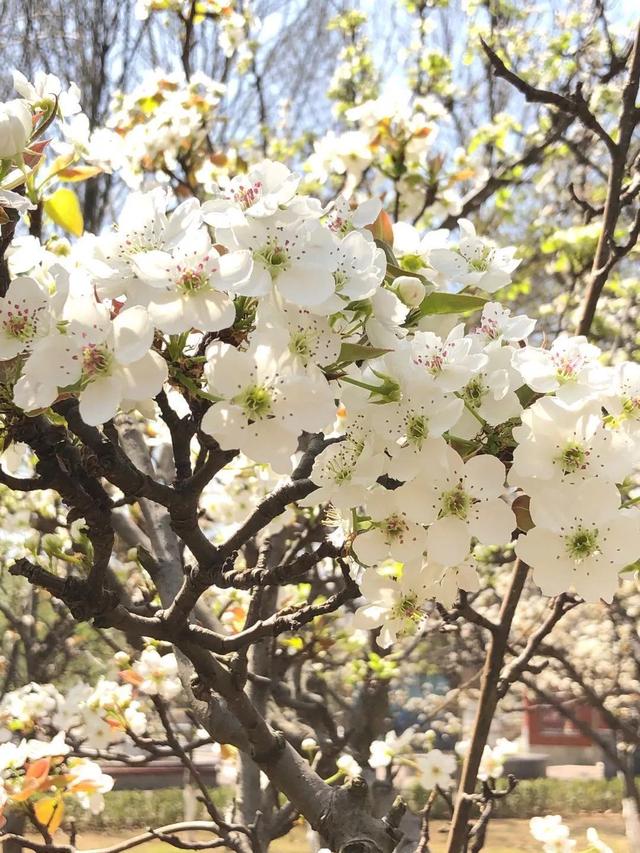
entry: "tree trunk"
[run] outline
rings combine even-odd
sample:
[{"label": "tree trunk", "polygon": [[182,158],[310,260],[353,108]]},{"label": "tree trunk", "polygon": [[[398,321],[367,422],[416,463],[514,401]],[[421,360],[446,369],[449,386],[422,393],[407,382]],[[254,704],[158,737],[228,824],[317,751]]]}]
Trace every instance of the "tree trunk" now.
[{"label": "tree trunk", "polygon": [[627,763],[624,775],[624,796],[622,802],[622,811],[625,827],[625,832],[630,853],[640,853],[640,796],[634,779],[633,756]]}]

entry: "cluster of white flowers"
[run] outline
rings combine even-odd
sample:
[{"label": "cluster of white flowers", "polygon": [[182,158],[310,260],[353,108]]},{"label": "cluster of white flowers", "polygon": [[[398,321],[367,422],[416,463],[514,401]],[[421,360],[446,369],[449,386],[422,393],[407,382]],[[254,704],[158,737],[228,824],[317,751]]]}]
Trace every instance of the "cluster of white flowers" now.
[{"label": "cluster of white flowers", "polygon": [[133,664],[132,669],[122,673],[131,684],[135,685],[140,692],[148,696],[157,696],[167,700],[173,699],[181,692],[182,688],[178,675],[178,668],[176,656],[172,653],[160,654],[157,649],[150,646],[144,649],[137,660]]},{"label": "cluster of white flowers", "polygon": [[[577,853],[577,842],[570,837],[571,831],[569,827],[564,824],[561,815],[548,815],[544,817],[533,817],[530,821],[530,829],[532,837],[542,844],[542,852],[547,853]],[[589,845],[583,853],[613,853],[612,849],[600,839],[596,830],[591,826],[586,833],[586,839]]]},{"label": "cluster of white flowers", "polygon": [[175,699],[181,691],[176,656],[172,653],[161,654],[152,646],[147,646],[133,662],[126,653],[118,653],[117,662],[124,668],[119,671],[120,682],[101,676],[94,687],[80,681],[69,688],[63,696],[53,685],[30,683],[6,694],[0,703],[0,741],[8,741],[17,734],[31,738],[36,734],[50,734],[52,728],[59,732],[68,732],[77,741],[85,742],[94,749],[104,749],[122,740],[129,733],[139,737],[148,731],[151,708],[147,697],[158,697],[165,700]]},{"label": "cluster of white flowers", "polygon": [[[400,155],[403,159],[404,175],[399,187],[401,194],[411,193],[411,176],[421,171],[426,172],[427,155],[437,135],[437,127],[433,120],[442,116],[442,107],[432,98],[419,98],[409,102],[395,93],[367,101],[346,111],[344,116],[351,128],[340,133],[330,131],[314,142],[314,151],[304,166],[310,179],[324,184],[331,176],[344,176],[346,189],[350,190],[357,187],[366,169],[374,163],[382,176],[387,175]],[[376,190],[386,191],[382,181]]]},{"label": "cluster of white flowers", "polygon": [[[450,607],[459,589],[477,589],[475,546],[509,547],[520,524],[515,553],[532,566],[535,582],[550,596],[571,587],[588,600],[612,596],[620,571],[635,560],[640,550],[638,509],[621,505],[621,488],[637,462],[640,445],[640,365],[602,366],[600,350],[579,337],[561,337],[549,348],[528,344],[535,324],[487,297],[510,283],[519,263],[513,247],[501,248],[476,233],[472,223],[461,219],[458,234],[442,230],[424,235],[406,222],[392,225],[375,200],[356,207],[341,196],[328,206],[299,192],[299,180],[285,165],[266,160],[238,177],[221,182],[208,202],[190,198],[173,209],[164,188],[129,194],[114,232],[98,237],[87,236],[56,264],[46,258],[47,275],[18,275],[0,303],[0,357],[15,366],[14,404],[29,413],[45,410],[63,397],[78,397],[81,417],[90,425],[101,425],[123,410],[137,409],[153,418],[153,399],[165,384],[207,408],[199,426],[225,450],[237,450],[281,475],[291,474],[306,434],[323,433],[332,440],[315,461],[311,477],[316,488],[302,504],[332,503],[347,535],[355,574],[366,602],[355,614],[356,628],[380,628],[383,647],[421,622],[429,599]],[[216,94],[206,81],[154,80],[158,96],[153,115],[166,115],[183,141],[205,130]],[[516,494],[530,498],[530,523],[517,522],[510,504]],[[151,134],[165,159],[167,148],[159,129]],[[166,657],[148,666],[165,666]]]},{"label": "cluster of white flowers", "polygon": [[329,181],[340,181],[348,192],[366,186],[370,193],[392,203],[392,194],[397,195],[401,216],[415,220],[425,212],[425,194],[435,173],[438,177],[438,198],[429,205],[428,216],[441,219],[449,215],[458,215],[465,203],[487,180],[488,172],[477,156],[462,148],[447,152],[446,159],[438,148],[440,127],[447,125],[447,115],[440,101],[430,95],[407,99],[395,89],[344,111],[347,129],[340,132],[331,130],[314,141],[313,152],[305,162],[303,168],[311,185],[324,185]]},{"label": "cluster of white flowers", "polygon": [[61,130],[62,138],[52,141],[52,148],[59,157],[56,163],[57,168],[74,159],[82,158],[87,162],[100,164],[101,168],[108,169],[108,163],[114,161],[114,150],[120,150],[119,137],[109,129],[103,128],[91,129],[89,117],[82,111],[80,100],[80,91],[77,85],[72,82],[66,90],[57,76],[40,71],[36,73],[33,83],[27,80],[21,72],[13,70],[13,85],[36,116],[42,110],[46,116],[53,109],[57,110],[58,119],[57,126]]},{"label": "cluster of white flowers", "polygon": [[166,73],[160,70],[146,72],[140,83],[130,93],[116,92],[112,99],[107,125],[122,142],[114,151],[113,168],[119,168],[121,176],[131,188],[139,188],[146,174],[151,173],[157,181],[168,182],[170,174],[199,165],[192,161],[192,153],[202,146],[218,117],[218,108],[225,89],[224,85],[215,81],[202,72],[196,72],[187,80],[182,72]]},{"label": "cluster of white flowers", "polygon": [[70,756],[71,748],[65,740],[65,732],[60,732],[48,742],[38,739],[23,739],[18,744],[10,741],[0,744],[0,822],[4,821],[2,812],[8,804],[29,802],[37,818],[53,832],[60,824],[64,811],[64,797],[73,796],[83,808],[97,814],[105,808],[103,794],[111,790],[114,783],[113,778],[103,772],[97,763],[87,758]]},{"label": "cluster of white flowers", "polygon": [[[505,738],[498,738],[494,747],[486,744],[483,751],[478,776],[479,780],[498,779],[503,775],[505,762],[511,756],[517,754],[520,750],[520,744],[516,741],[511,741]],[[465,758],[470,748],[470,742],[467,740],[463,740],[456,743],[455,750],[457,755],[461,758]]]},{"label": "cluster of white flowers", "polygon": [[145,734],[148,725],[143,703],[134,697],[134,686],[100,678],[94,688],[81,682],[74,685],[63,695],[52,685],[31,683],[6,694],[0,705],[0,740],[10,740],[15,734],[32,737],[36,734],[50,734],[52,728],[59,732],[69,732],[75,739],[86,740],[93,748],[101,749],[122,740],[126,731],[130,731],[137,735]]},{"label": "cluster of white flowers", "polygon": [[[79,681],[62,695],[54,685],[31,683],[5,694],[0,703],[0,828],[3,823],[3,809],[8,805],[29,802],[37,817],[53,833],[60,825],[64,812],[65,798],[72,797],[85,809],[97,814],[104,809],[104,794],[112,789],[114,781],[89,755],[106,754],[114,744],[123,744],[126,751],[141,749],[140,737],[153,735],[152,705],[147,697],[157,697],[168,701],[176,698],[181,688],[177,675],[177,662],[174,653],[161,654],[152,646],[147,646],[134,661],[124,652],[117,652],[116,663],[121,666],[119,682],[102,676],[94,686]],[[227,781],[232,781],[236,763],[233,749],[215,744],[210,754]]]}]

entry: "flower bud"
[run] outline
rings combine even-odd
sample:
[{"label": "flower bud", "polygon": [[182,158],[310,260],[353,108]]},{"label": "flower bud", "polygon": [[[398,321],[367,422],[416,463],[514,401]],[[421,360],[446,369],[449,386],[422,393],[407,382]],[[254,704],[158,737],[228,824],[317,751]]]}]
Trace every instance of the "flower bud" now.
[{"label": "flower bud", "polygon": [[32,132],[32,114],[26,102],[20,99],[16,99],[0,104],[0,158],[9,158],[14,157],[22,153]]},{"label": "flower bud", "polygon": [[47,250],[58,256],[63,257],[70,255],[71,251],[71,243],[65,238],[61,237],[58,235],[52,235],[46,243]]},{"label": "flower bud", "polygon": [[393,231],[392,222],[387,213],[383,210],[381,210],[376,219],[372,224],[366,226],[367,230],[371,231],[374,237],[390,245],[393,245]]},{"label": "flower bud", "polygon": [[54,556],[62,550],[63,546],[63,540],[58,534],[46,534],[42,539],[42,548],[47,555]]},{"label": "flower bud", "polygon": [[304,752],[313,752],[318,749],[318,745],[314,738],[310,737],[306,737],[302,740],[301,747]]},{"label": "flower bud", "polygon": [[394,280],[394,289],[397,295],[404,304],[410,307],[415,307],[420,305],[426,293],[426,288],[418,278],[411,276],[400,276]]}]

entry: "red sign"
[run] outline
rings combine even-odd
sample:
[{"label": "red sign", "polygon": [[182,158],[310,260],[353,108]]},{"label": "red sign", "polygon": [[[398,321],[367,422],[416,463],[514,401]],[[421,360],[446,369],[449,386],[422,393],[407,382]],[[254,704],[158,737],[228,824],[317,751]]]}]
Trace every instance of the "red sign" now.
[{"label": "red sign", "polygon": [[[548,745],[559,746],[588,746],[592,744],[592,739],[586,736],[568,719],[552,706],[534,706],[526,709],[525,714],[524,725],[528,731],[528,740],[531,747]],[[588,705],[578,704],[572,704],[572,713],[582,722],[593,729],[600,729],[604,728],[597,712]]]}]

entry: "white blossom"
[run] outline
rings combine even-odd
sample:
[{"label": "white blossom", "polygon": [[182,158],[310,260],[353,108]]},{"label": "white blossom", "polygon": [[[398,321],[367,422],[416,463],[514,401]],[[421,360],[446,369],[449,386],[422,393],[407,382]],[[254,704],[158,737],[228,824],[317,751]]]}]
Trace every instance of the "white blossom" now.
[{"label": "white blossom", "polygon": [[132,670],[140,680],[138,686],[140,691],[149,695],[162,697],[163,699],[170,700],[176,697],[182,691],[182,686],[178,676],[178,667],[176,657],[172,652],[162,655],[152,647],[147,647],[142,652],[139,659],[133,665]]},{"label": "white blossom", "polygon": [[167,377],[167,365],[160,355],[150,349],[154,331],[145,308],[137,306],[121,312],[111,321],[105,308],[87,300],[76,300],[67,325],[63,330],[41,339],[34,346],[14,391],[14,402],[26,411],[49,407],[55,400],[60,389],[79,384],[79,410],[84,421],[91,425],[101,424],[113,417],[123,401],[140,401],[156,395]]},{"label": "white blossom", "polygon": [[366,569],[359,584],[361,592],[367,603],[358,608],[353,617],[353,628],[365,630],[381,628],[377,643],[383,648],[388,648],[400,637],[413,633],[424,619],[423,607],[428,597],[428,578],[424,578],[420,569],[405,565],[399,577],[384,575],[373,569]]},{"label": "white blossom", "polygon": [[129,295],[138,303],[146,306],[155,326],[165,333],[176,334],[194,329],[206,332],[218,331],[233,325],[236,311],[228,291],[247,278],[251,270],[251,257],[247,251],[232,252],[221,255],[212,245],[205,230],[197,229],[170,251],[154,250],[140,253],[132,258],[133,270],[146,287],[129,286]]},{"label": "white blossom", "polygon": [[417,765],[419,774],[418,780],[422,787],[431,791],[436,785],[445,790],[452,787],[454,775],[456,771],[456,761],[454,755],[433,749],[427,753],[414,756],[414,760]]},{"label": "white blossom", "polygon": [[478,370],[483,368],[488,362],[487,354],[472,351],[473,341],[471,337],[465,336],[463,324],[459,324],[443,339],[432,332],[417,332],[412,340],[412,360],[417,369],[432,377],[443,392],[456,392],[461,390]]},{"label": "white blossom", "polygon": [[513,358],[514,367],[520,372],[525,383],[534,391],[545,394],[555,392],[557,397],[567,403],[577,403],[594,397],[602,393],[610,381],[609,372],[598,362],[601,352],[599,348],[587,342],[584,336],[573,337],[561,335],[554,341],[549,349],[537,348],[529,346],[515,351]]},{"label": "white blossom", "polygon": [[430,265],[449,280],[460,284],[464,287],[477,287],[491,293],[496,291],[510,283],[512,274],[521,261],[515,258],[515,248],[511,247],[500,249],[496,248],[489,242],[477,236],[473,224],[464,218],[457,221],[461,234],[458,243],[451,248],[432,248],[429,257]]},{"label": "white blossom", "polygon": [[508,481],[530,491],[543,482],[578,481],[597,478],[621,482],[630,470],[629,444],[624,434],[606,427],[597,405],[588,403],[583,406],[569,406],[556,398],[542,398],[522,414],[522,425],[513,429],[513,437],[517,442]]},{"label": "white blossom", "polygon": [[359,561],[368,565],[378,564],[389,558],[402,562],[419,561],[426,544],[426,532],[422,525],[410,520],[399,504],[394,490],[388,490],[379,486],[366,494],[365,510],[370,522],[368,529],[358,534],[352,545],[353,552]]},{"label": "white blossom", "polygon": [[315,219],[290,222],[283,222],[275,216],[251,221],[231,228],[218,228],[216,234],[217,240],[231,250],[250,250],[253,258],[253,266],[248,278],[234,288],[234,292],[240,295],[263,297],[271,293],[274,287],[279,295],[285,300],[299,306],[312,308],[325,302],[334,294],[336,287],[334,275],[338,262],[335,250],[335,239],[331,231]]},{"label": "white blossom", "polygon": [[637,510],[620,510],[620,493],[612,483],[596,478],[574,483],[556,483],[537,489],[531,500],[530,513],[536,526],[515,542],[515,553],[532,567],[534,580],[545,595],[554,596],[571,587],[587,601],[610,600],[618,584],[618,572],[636,559],[640,550],[640,523]]},{"label": "white blossom", "polygon": [[207,350],[206,376],[210,393],[222,398],[208,409],[202,420],[202,430],[215,438],[223,449],[238,448],[256,461],[268,461],[278,472],[287,473],[291,466],[291,457],[297,449],[298,437],[302,431],[317,432],[333,420],[335,409],[332,394],[324,378],[287,370],[282,361],[282,354],[265,345],[258,344],[248,351],[242,352],[227,344],[214,343]]},{"label": "white blossom", "polygon": [[20,156],[24,150],[31,135],[33,127],[31,111],[26,101],[19,99],[15,99],[0,104],[0,158],[14,158]]},{"label": "white blossom", "polygon": [[510,508],[500,497],[504,490],[505,467],[497,458],[487,455],[474,456],[465,463],[456,451],[447,446],[441,464],[422,471],[416,478],[398,489],[398,500],[409,518],[430,525],[427,538],[428,559],[443,566],[455,565],[465,560],[470,551],[472,537],[487,545],[507,544],[515,525],[515,517]]}]

